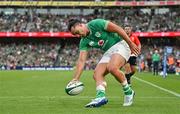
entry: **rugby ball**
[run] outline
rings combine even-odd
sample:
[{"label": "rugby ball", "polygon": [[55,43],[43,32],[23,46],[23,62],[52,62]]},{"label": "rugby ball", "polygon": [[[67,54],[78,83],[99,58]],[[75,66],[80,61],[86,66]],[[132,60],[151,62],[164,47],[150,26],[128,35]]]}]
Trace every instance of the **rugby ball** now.
[{"label": "rugby ball", "polygon": [[74,81],[76,82],[70,82],[65,88],[65,90],[67,94],[72,96],[80,94],[82,92],[84,88],[84,84],[83,83],[79,81]]}]

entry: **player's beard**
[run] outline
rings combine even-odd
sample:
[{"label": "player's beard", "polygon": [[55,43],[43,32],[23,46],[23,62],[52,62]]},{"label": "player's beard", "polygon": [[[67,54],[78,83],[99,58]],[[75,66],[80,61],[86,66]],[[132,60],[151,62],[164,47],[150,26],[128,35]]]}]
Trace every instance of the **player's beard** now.
[{"label": "player's beard", "polygon": [[85,30],[80,30],[80,34],[81,32],[80,36],[83,37],[87,36],[87,32],[83,31]]}]

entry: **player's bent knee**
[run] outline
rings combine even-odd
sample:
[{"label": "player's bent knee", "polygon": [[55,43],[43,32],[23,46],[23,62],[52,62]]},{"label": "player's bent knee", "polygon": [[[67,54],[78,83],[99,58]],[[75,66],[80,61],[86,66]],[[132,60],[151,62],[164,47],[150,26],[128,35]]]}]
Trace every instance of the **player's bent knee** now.
[{"label": "player's bent knee", "polygon": [[108,68],[107,68],[110,73],[114,74],[118,69],[116,66],[108,66]]}]

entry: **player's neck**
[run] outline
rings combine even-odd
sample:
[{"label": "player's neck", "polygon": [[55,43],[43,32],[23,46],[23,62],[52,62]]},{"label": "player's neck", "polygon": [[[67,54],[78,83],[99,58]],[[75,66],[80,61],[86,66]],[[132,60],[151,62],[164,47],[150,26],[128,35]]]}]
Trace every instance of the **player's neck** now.
[{"label": "player's neck", "polygon": [[87,25],[86,27],[86,31],[87,35],[86,35],[87,37],[90,33],[90,31]]},{"label": "player's neck", "polygon": [[129,33],[128,35],[129,37],[132,36],[132,33]]}]

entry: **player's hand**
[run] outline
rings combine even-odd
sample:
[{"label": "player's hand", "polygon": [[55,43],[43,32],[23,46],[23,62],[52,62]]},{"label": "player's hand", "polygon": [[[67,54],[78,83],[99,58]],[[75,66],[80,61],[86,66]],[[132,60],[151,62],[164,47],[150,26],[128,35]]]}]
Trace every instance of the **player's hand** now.
[{"label": "player's hand", "polygon": [[72,79],[68,84],[67,86],[69,86],[79,81],[80,80],[74,79]]},{"label": "player's hand", "polygon": [[137,57],[140,53],[140,49],[135,45],[136,44],[132,42],[130,45],[129,44],[132,54],[135,54]]}]

